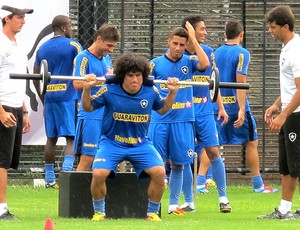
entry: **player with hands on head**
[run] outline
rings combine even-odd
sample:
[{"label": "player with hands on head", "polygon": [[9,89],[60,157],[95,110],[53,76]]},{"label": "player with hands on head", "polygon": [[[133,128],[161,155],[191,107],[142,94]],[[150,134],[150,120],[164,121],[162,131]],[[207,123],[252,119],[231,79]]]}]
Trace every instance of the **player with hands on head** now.
[{"label": "player with hands on head", "polygon": [[[162,156],[164,162],[171,162],[171,168],[169,184],[170,193],[168,213],[177,216],[183,216],[184,212],[179,206],[179,199],[181,192],[183,181],[183,171],[184,165],[190,165],[193,159],[194,153],[194,132],[193,123],[195,119],[193,99],[193,91],[192,86],[184,85],[179,89],[171,110],[163,116],[159,116],[155,113],[152,114],[148,134],[155,147]],[[170,76],[176,77],[181,81],[192,81],[193,77],[193,73],[196,69],[203,70],[209,66],[209,59],[199,44],[195,36],[195,31],[192,25],[186,21],[185,28],[181,27],[174,28],[171,32],[168,41],[169,51],[163,55],[153,59],[150,62],[151,72],[155,79],[161,80],[165,80]],[[189,56],[183,54],[186,48],[188,42],[194,46],[195,51],[195,55]],[[163,84],[157,84],[157,87],[162,95],[165,95],[169,92]],[[189,204],[194,209],[193,195],[191,194]],[[192,186],[189,186],[187,193],[193,194]],[[192,176],[190,170],[190,178]]]},{"label": "player with hands on head", "polygon": [[[195,112],[195,134],[197,141],[195,150],[201,159],[200,166],[197,179],[198,179],[199,184],[197,184],[197,191],[201,192],[207,190],[205,186],[206,182],[206,174],[211,161],[212,175],[216,182],[219,196],[219,205],[221,213],[226,213],[231,212],[231,207],[230,207],[226,192],[226,177],[225,166],[221,157],[216,125],[213,112],[213,104],[210,98],[210,93],[208,87],[203,87],[193,86],[193,96]],[[195,15],[191,15],[184,18],[182,22],[182,28],[188,22],[193,26],[197,40],[199,44],[207,55],[211,65],[204,70],[195,70],[193,73],[193,81],[207,82],[210,78],[210,77],[214,63],[213,49],[203,43],[207,34],[204,20],[201,16]],[[183,191],[185,200],[184,204],[179,207],[186,211],[194,211],[194,208],[188,203],[192,200],[191,196],[193,195],[188,192],[193,182],[191,167],[185,164],[183,173],[184,177],[183,184]],[[221,95],[219,92],[217,100],[218,112],[217,118],[218,120],[222,119],[222,126],[226,124],[228,120],[228,116],[221,101]],[[191,55],[195,55],[195,50],[194,45],[188,43],[185,50],[184,54],[191,56]],[[205,160],[208,155],[208,165]],[[202,148],[205,152],[200,153]]]}]

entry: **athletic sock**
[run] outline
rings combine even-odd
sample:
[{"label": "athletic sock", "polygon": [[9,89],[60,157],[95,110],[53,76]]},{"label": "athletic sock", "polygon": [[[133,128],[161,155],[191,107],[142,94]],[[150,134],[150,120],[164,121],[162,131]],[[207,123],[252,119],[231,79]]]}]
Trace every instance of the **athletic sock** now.
[{"label": "athletic sock", "polygon": [[95,214],[97,212],[104,214],[105,214],[105,198],[98,200],[94,200],[93,198],[93,206]]},{"label": "athletic sock", "polygon": [[221,157],[219,157],[211,161],[212,173],[212,174],[217,186],[219,197],[226,197],[226,176],[224,163]]},{"label": "athletic sock", "polygon": [[204,188],[205,186],[206,180],[206,176],[198,174],[197,177],[197,187],[200,186],[198,187]]},{"label": "athletic sock", "polygon": [[206,181],[208,179],[212,179],[213,181],[212,169],[211,165],[208,169],[206,177]]},{"label": "athletic sock", "polygon": [[156,202],[152,201],[149,199],[148,200],[148,206],[147,213],[154,213],[159,212],[160,206],[160,202]]},{"label": "athletic sock", "polygon": [[66,155],[65,154],[63,163],[62,167],[62,171],[65,172],[71,171],[73,170],[73,166],[75,158],[73,155]]},{"label": "athletic sock", "polygon": [[279,213],[285,214],[290,211],[291,211],[292,203],[292,202],[281,199],[280,204],[278,208],[278,210],[281,212]]},{"label": "athletic sock", "polygon": [[49,184],[54,184],[56,180],[54,170],[54,164],[45,164],[45,182]]},{"label": "athletic sock", "polygon": [[228,198],[225,196],[220,196],[219,199],[219,203],[228,204],[229,202]]},{"label": "athletic sock", "polygon": [[176,169],[172,168],[171,170],[169,184],[170,195],[169,204],[172,205],[176,205],[178,206],[180,194],[181,192],[183,181],[183,169]]},{"label": "athletic sock", "polygon": [[264,188],[263,180],[261,176],[262,175],[256,175],[258,176],[254,176],[251,178],[252,184],[254,191],[259,192],[263,190]]},{"label": "athletic sock", "polygon": [[193,202],[193,176],[190,163],[186,165],[184,165],[183,174],[183,182],[182,189],[184,196],[185,203],[186,202]]},{"label": "athletic sock", "polygon": [[0,203],[0,216],[5,213],[8,209],[7,203]]}]

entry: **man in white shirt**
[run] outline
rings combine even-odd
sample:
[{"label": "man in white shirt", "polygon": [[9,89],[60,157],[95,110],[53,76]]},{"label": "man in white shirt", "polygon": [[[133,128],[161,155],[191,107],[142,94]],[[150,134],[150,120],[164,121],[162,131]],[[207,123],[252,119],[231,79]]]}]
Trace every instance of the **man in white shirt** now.
[{"label": "man in white shirt", "polygon": [[18,8],[10,2],[11,5],[2,5],[0,11],[0,16],[4,27],[0,33],[0,116],[0,219],[12,220],[16,218],[9,211],[6,199],[7,187],[7,170],[10,168],[18,169],[22,139],[22,133],[30,131],[30,123],[26,106],[24,102],[26,85],[26,81],[22,80],[11,80],[9,77],[9,73],[26,73],[27,65],[27,56],[21,43],[16,37],[16,33],[20,32],[25,22],[25,14],[30,14],[34,11],[31,9],[24,9]]},{"label": "man in white shirt", "polygon": [[[299,36],[294,33],[295,18],[289,6],[279,6],[272,9],[266,16],[266,20],[269,24],[269,31],[274,38],[282,42],[283,46],[281,50],[279,66],[280,66],[280,95],[270,107],[265,111],[265,121],[271,132],[279,133],[279,170],[282,175],[282,194],[279,206],[275,208],[275,211],[267,215],[259,216],[260,219],[272,219],[291,220],[300,218],[300,209],[298,209],[294,215],[292,212],[292,202],[300,174],[300,117],[300,40]],[[273,119],[273,115],[279,112],[278,116]]]}]

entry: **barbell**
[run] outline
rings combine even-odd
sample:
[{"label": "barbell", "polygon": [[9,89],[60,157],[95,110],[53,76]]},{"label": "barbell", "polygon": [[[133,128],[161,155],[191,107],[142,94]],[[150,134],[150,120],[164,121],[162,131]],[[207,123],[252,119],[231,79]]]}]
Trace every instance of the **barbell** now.
[{"label": "barbell", "polygon": [[[218,68],[214,66],[212,69],[212,72],[210,78],[207,82],[183,81],[179,81],[178,84],[181,85],[204,86],[209,87],[211,101],[216,102],[220,88],[224,88],[245,89],[245,90],[249,89],[249,83],[222,82],[219,81],[219,72]],[[10,73],[10,79],[38,80],[40,80],[40,94],[45,94],[47,89],[47,85],[49,84],[51,80],[86,80],[81,76],[56,76],[52,75],[48,70],[48,64],[46,60],[42,60],[40,66],[40,74],[24,74]],[[97,77],[97,81],[103,82],[107,84],[120,84],[113,75],[107,75],[104,77]],[[154,79],[151,75],[147,80],[143,82],[143,85],[152,86],[155,84],[166,84],[167,80],[162,80]]]}]

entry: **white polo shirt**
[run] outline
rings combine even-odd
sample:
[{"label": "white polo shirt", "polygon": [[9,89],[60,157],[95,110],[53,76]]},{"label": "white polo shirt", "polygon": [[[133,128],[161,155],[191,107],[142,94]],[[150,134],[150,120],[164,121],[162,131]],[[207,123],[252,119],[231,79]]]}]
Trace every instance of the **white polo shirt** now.
[{"label": "white polo shirt", "polygon": [[[294,38],[289,41],[286,45],[282,47],[280,57],[280,64],[279,62],[280,70],[280,91],[282,106],[282,110],[286,108],[286,107],[291,101],[296,91],[295,78],[296,78],[300,77],[300,39],[299,35],[296,34]],[[300,110],[300,106],[294,111],[295,112],[299,112]]]},{"label": "white polo shirt", "polygon": [[9,73],[27,73],[27,65],[28,61],[27,56],[22,43],[18,39],[15,43],[10,40],[1,30],[0,33],[0,94],[0,103],[7,106],[12,107],[22,107],[25,95],[26,85],[26,80],[15,80],[9,78]]}]

